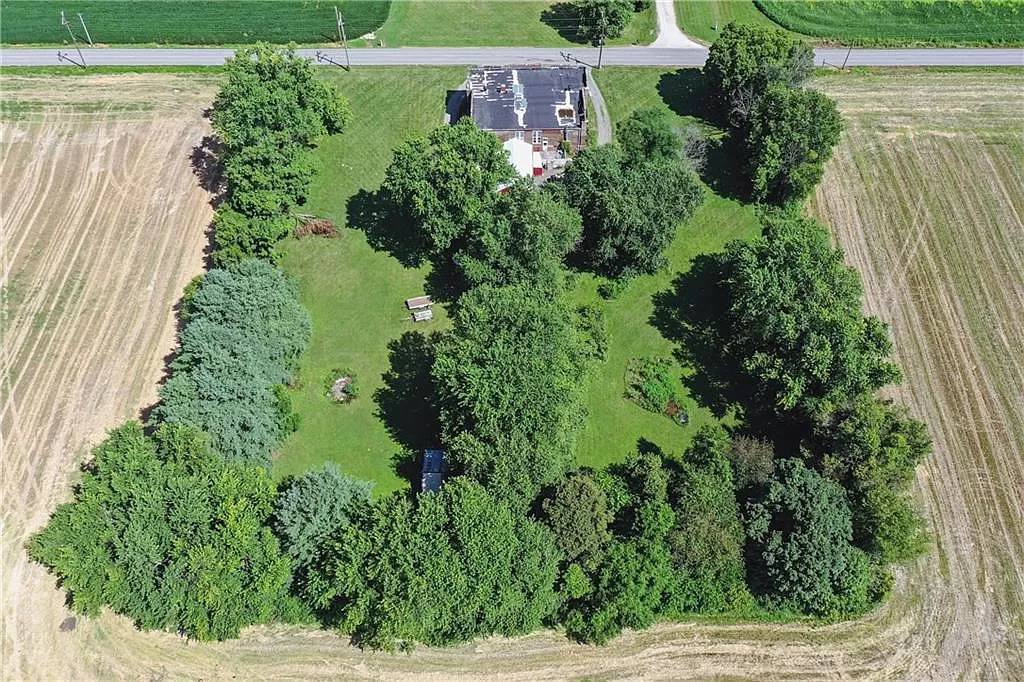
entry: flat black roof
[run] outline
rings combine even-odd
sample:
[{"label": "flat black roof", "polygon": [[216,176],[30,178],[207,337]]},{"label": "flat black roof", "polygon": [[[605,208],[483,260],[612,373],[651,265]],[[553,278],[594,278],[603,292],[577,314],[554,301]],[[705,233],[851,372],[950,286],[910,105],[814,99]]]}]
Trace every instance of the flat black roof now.
[{"label": "flat black roof", "polygon": [[487,130],[521,129],[526,130],[582,126],[582,91],[585,86],[585,70],[581,67],[507,67],[481,67],[470,70],[471,114],[478,127]]}]

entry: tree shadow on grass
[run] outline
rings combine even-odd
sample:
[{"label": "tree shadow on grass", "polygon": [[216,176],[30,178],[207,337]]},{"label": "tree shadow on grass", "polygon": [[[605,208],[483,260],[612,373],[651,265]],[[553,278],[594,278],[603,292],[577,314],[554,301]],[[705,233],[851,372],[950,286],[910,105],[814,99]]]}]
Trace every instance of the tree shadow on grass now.
[{"label": "tree shadow on grass", "polygon": [[671,110],[678,115],[698,119],[710,132],[706,163],[700,172],[701,179],[716,193],[724,197],[745,201],[750,198],[742,164],[746,156],[741,144],[740,136],[735,133],[723,132],[715,118],[715,108],[702,73],[698,69],[686,68],[663,74],[660,78],[657,87],[660,97]]},{"label": "tree shadow on grass", "polygon": [[728,300],[723,281],[724,275],[720,254],[702,254],[693,259],[690,270],[678,275],[667,290],[654,294],[654,309],[649,322],[667,339],[677,344],[675,354],[680,363],[693,369],[692,375],[684,376],[683,382],[694,398],[721,419],[736,401],[736,390],[740,383],[734,359],[726,357],[728,339],[725,321],[728,314]]},{"label": "tree shadow on grass", "polygon": [[437,339],[436,333],[429,336],[417,331],[408,331],[388,344],[390,367],[383,376],[384,386],[376,391],[373,397],[378,406],[377,415],[383,422],[391,438],[403,448],[391,458],[397,474],[417,486],[420,472],[420,454],[424,449],[438,447],[440,440],[440,424],[433,379],[431,373],[434,360],[434,345]]},{"label": "tree shadow on grass", "polygon": [[541,12],[540,17],[541,22],[552,28],[564,39],[570,42],[581,44],[589,44],[589,39],[579,32],[579,14],[571,2],[557,2]]},{"label": "tree shadow on grass", "polygon": [[374,191],[360,190],[347,201],[347,225],[351,228],[363,230],[371,247],[379,251],[385,251],[406,267],[418,267],[426,257],[426,246],[411,220],[398,209],[382,187]]}]

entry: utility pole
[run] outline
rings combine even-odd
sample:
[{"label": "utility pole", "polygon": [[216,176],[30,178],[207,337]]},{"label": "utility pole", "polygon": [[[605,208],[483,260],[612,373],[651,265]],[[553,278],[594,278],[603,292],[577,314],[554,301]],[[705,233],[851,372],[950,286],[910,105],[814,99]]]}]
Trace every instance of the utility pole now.
[{"label": "utility pole", "polygon": [[604,7],[601,7],[601,34],[599,40],[599,55],[597,69],[600,70],[603,56],[603,48],[607,32],[607,20]]},{"label": "utility pole", "polygon": [[58,51],[58,61],[66,59],[66,60],[83,68],[86,68],[85,59],[80,47],[77,42],[77,39],[72,30],[69,21],[66,19],[64,11],[61,11],[61,22],[63,26],[67,28],[73,44],[77,51],[79,56],[80,62],[75,62],[67,56]]},{"label": "utility pole", "polygon": [[345,51],[346,61],[346,69],[350,71],[350,61],[347,43],[347,35],[346,37],[343,18],[336,5],[335,8],[336,22],[340,40]]},{"label": "utility pole", "polygon": [[841,70],[845,71],[848,60],[852,52],[852,45],[848,50],[846,57],[844,59],[843,66],[842,64]]},{"label": "utility pole", "polygon": [[90,35],[81,13],[77,13],[77,15],[80,20],[83,30],[85,33],[87,40],[92,47],[93,43]]}]

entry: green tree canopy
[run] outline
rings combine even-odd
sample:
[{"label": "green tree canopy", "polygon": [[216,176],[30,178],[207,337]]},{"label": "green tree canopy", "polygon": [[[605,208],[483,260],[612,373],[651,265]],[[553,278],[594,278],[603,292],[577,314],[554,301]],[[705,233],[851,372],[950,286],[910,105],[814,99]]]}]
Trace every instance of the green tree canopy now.
[{"label": "green tree canopy", "polygon": [[397,494],[373,506],[362,519],[343,528],[330,546],[329,555],[310,584],[309,596],[315,608],[336,613],[339,626],[363,645],[382,649],[408,648],[414,641],[443,646],[490,634],[513,635],[535,630],[555,609],[554,583],[558,556],[551,533],[540,524],[514,512],[473,481],[460,477],[448,480],[439,492],[419,495],[414,506],[408,497]]},{"label": "green tree canopy", "polygon": [[679,133],[673,126],[671,117],[666,110],[657,108],[647,108],[635,111],[628,118],[617,125],[616,138],[621,146],[624,159],[628,164],[636,164],[648,160],[679,160],[682,149],[682,139]]},{"label": "green tree canopy", "polygon": [[270,258],[272,244],[287,233],[291,222],[283,217],[294,205],[303,203],[315,172],[311,151],[321,136],[340,132],[350,116],[348,104],[331,86],[317,79],[310,60],[296,55],[294,49],[259,44],[238,50],[225,64],[227,79],[216,96],[210,120],[221,144],[219,159],[223,167],[227,202],[220,207],[214,226],[214,261],[221,267],[246,257]]},{"label": "green tree canopy", "polygon": [[620,36],[630,20],[636,7],[634,0],[575,0],[574,4],[578,20],[578,31],[581,36],[596,44],[603,38],[616,38]]},{"label": "green tree canopy", "polygon": [[500,287],[479,286],[460,297],[451,332],[437,346],[433,372],[438,394],[443,436],[454,464],[501,498],[524,504],[532,501],[542,486],[554,482],[565,470],[573,455],[575,438],[583,419],[580,386],[590,351],[574,324],[574,312],[557,293],[521,286]]},{"label": "green tree canopy", "polygon": [[393,161],[387,169],[383,186],[398,209],[410,218],[435,254],[445,254],[461,248],[467,230],[489,222],[499,186],[509,182],[515,177],[515,172],[504,149],[495,135],[477,128],[471,119],[465,117],[453,126],[442,126],[435,129],[425,138],[412,138],[395,149]]},{"label": "green tree canopy", "polygon": [[274,496],[273,485],[264,469],[221,461],[207,446],[205,435],[190,424],[162,425],[152,439],[144,434],[140,423],[130,422],[115,430],[94,451],[94,460],[86,470],[74,500],[58,507],[45,528],[30,540],[29,553],[59,576],[75,611],[94,617],[104,605],[133,619],[139,628],[180,631],[197,640],[236,638],[242,626],[268,621],[285,603],[290,567],[267,525]]},{"label": "green tree canopy", "polygon": [[798,460],[780,460],[776,468],[776,478],[768,484],[764,496],[750,503],[746,521],[752,578],[759,592],[772,604],[822,616],[859,614],[868,605],[871,576],[867,555],[851,545],[852,533],[851,513],[841,487],[807,468]]},{"label": "green tree canopy", "polygon": [[728,23],[711,47],[703,71],[711,92],[717,103],[724,118],[743,126],[760,97],[773,83],[797,88],[813,74],[813,52],[809,46],[778,28],[754,24],[740,24]]},{"label": "green tree canopy", "polygon": [[853,403],[839,410],[832,422],[820,426],[816,441],[809,447],[812,452],[823,453],[814,460],[826,475],[842,485],[847,490],[853,512],[853,535],[855,544],[885,562],[907,559],[923,550],[924,535],[922,519],[910,500],[909,491],[916,467],[930,451],[931,445],[924,423],[907,416],[907,409],[865,394]]},{"label": "green tree canopy", "polygon": [[210,270],[189,301],[189,319],[179,336],[179,350],[171,365],[172,375],[160,390],[161,402],[154,411],[153,422],[186,422],[199,425],[212,436],[212,445],[227,459],[267,465],[271,453],[293,426],[290,408],[280,387],[293,375],[295,361],[308,342],[311,331],[309,315],[299,304],[297,288],[283,273],[264,261],[247,259],[228,268]]},{"label": "green tree canopy", "polygon": [[663,253],[674,237],[678,224],[689,219],[703,200],[703,190],[695,174],[678,160],[660,159],[631,163],[615,146],[605,145],[584,150],[574,161],[564,176],[564,189],[567,202],[581,213],[583,224],[583,237],[579,251],[587,267],[598,273],[617,278],[655,272],[665,264]]},{"label": "green tree canopy", "polygon": [[764,216],[763,236],[755,240],[730,242],[721,258],[720,280],[729,309],[722,319],[723,356],[734,358],[739,369],[726,387],[733,401],[742,405],[748,417],[765,416],[801,421],[827,419],[836,409],[863,393],[870,393],[899,379],[899,369],[890,360],[891,346],[885,325],[875,317],[865,317],[861,310],[861,286],[856,271],[844,264],[842,252],[831,244],[828,231],[813,219],[793,214],[772,213]]},{"label": "green tree canopy", "polygon": [[551,193],[538,191],[529,180],[512,183],[505,193],[496,197],[491,211],[480,216],[480,222],[465,233],[462,248],[453,256],[471,287],[486,284],[497,286],[524,284],[543,290],[553,291],[561,286],[564,276],[563,259],[579,240],[581,229],[580,215],[573,209],[558,201]]},{"label": "green tree canopy", "polygon": [[603,546],[611,537],[609,525],[613,518],[607,507],[605,494],[589,475],[577,471],[555,485],[551,495],[543,501],[542,507],[545,521],[554,534],[556,544],[567,562],[578,562],[585,563],[598,555]]},{"label": "green tree canopy", "polygon": [[274,529],[282,541],[284,549],[291,559],[296,571],[304,570],[317,561],[323,551],[326,542],[350,521],[350,517],[362,507],[370,503],[372,484],[355,479],[341,472],[336,464],[329,463],[290,480],[279,493],[275,502]]},{"label": "green tree canopy", "polygon": [[772,87],[759,100],[750,119],[746,143],[753,196],[759,200],[780,204],[802,199],[810,193],[822,178],[825,163],[831,158],[833,147],[838,143],[842,127],[842,121],[834,100],[815,90]]}]

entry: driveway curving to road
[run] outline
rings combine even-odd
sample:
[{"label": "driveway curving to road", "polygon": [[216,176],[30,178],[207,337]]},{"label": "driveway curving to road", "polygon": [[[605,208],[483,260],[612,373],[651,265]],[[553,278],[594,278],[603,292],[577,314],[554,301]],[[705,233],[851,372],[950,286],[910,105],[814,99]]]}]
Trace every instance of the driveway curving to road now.
[{"label": "driveway curving to road", "polygon": [[[598,49],[586,47],[572,49],[519,47],[515,48],[362,48],[349,50],[352,66],[389,65],[467,65],[523,63],[564,63],[566,54],[591,65],[598,63]],[[824,48],[815,50],[816,64],[863,66],[1024,66],[1024,48],[910,49],[860,49]],[[220,65],[235,51],[222,48],[91,48],[80,50],[86,64],[92,66]],[[707,57],[707,48],[613,47],[604,49],[602,65],[700,67]],[[0,63],[3,67],[70,65],[67,61],[59,61],[57,48],[12,48],[0,50]],[[299,54],[315,59],[318,52],[338,63],[345,63],[344,49],[298,49]],[[59,51],[75,61],[79,58],[76,50],[65,48]]]},{"label": "driveway curving to road", "polygon": [[655,5],[658,29],[657,39],[650,46],[654,48],[670,48],[699,49],[705,46],[692,40],[679,29],[676,19],[674,4],[674,0],[656,0]]}]

